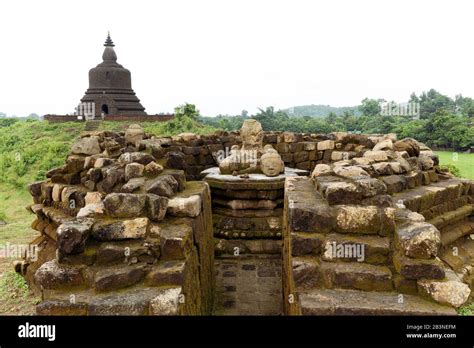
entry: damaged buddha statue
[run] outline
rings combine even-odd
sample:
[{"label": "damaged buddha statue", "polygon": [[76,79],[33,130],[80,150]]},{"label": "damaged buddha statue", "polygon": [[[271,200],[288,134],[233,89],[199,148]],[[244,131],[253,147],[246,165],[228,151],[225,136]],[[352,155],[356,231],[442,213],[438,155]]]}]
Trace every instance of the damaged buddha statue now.
[{"label": "damaged buddha statue", "polygon": [[232,146],[229,156],[219,162],[220,174],[244,175],[249,174],[263,174],[269,177],[274,177],[284,172],[284,163],[276,150],[270,145],[263,146],[263,132],[261,124],[254,119],[244,120],[240,133],[242,141],[242,145],[240,149],[237,145]]}]

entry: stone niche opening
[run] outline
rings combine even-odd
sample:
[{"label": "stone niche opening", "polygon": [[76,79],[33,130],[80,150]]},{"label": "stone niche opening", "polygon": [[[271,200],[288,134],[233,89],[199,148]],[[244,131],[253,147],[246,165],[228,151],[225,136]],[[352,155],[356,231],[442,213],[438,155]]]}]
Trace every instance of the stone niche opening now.
[{"label": "stone niche opening", "polygon": [[109,108],[107,104],[103,104],[101,107],[101,113],[105,115],[108,115],[109,113]]}]

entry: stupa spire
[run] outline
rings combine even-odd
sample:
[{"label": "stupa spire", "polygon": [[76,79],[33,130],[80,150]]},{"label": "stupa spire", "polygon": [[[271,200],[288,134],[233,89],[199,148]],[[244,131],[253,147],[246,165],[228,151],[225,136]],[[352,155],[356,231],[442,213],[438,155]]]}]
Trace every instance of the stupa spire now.
[{"label": "stupa spire", "polygon": [[104,44],[104,46],[109,47],[113,47],[115,46],[110,36],[110,32],[108,32],[107,38]]}]

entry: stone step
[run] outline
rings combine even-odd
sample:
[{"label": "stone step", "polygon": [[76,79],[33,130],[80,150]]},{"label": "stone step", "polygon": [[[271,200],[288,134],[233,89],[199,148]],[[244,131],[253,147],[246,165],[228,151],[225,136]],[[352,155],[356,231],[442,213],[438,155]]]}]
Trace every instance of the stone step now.
[{"label": "stone step", "polygon": [[282,235],[281,230],[239,230],[233,229],[235,230],[230,230],[214,229],[214,235],[216,238],[235,239],[281,239]]},{"label": "stone step", "polygon": [[231,199],[230,200],[219,198],[215,198],[215,196],[212,200],[213,206],[218,206],[228,208],[235,210],[272,210],[283,206],[283,199],[269,200],[253,200]]},{"label": "stone step", "polygon": [[355,236],[344,234],[332,233],[325,236],[321,252],[323,260],[328,261],[354,262],[376,264],[386,264],[391,263],[391,258],[390,239],[387,237],[374,236],[368,235],[353,235]]},{"label": "stone step", "polygon": [[444,228],[440,231],[441,235],[441,241],[443,246],[446,246],[467,235],[474,233],[474,221],[464,220],[466,221],[461,221],[453,224]]},{"label": "stone step", "polygon": [[393,255],[393,261],[396,272],[402,276],[407,279],[414,280],[425,278],[432,279],[443,279],[445,276],[445,266],[443,262],[437,258],[423,259],[418,259],[405,256],[400,252],[398,252]]},{"label": "stone step", "polygon": [[177,315],[181,313],[182,307],[179,301],[182,291],[182,287],[151,287],[135,286],[118,292],[97,294],[90,290],[78,291],[72,294],[70,291],[64,292],[54,292],[50,294],[46,300],[37,305],[36,310],[37,314],[42,315],[152,315]]},{"label": "stone step", "polygon": [[384,266],[379,266],[356,262],[321,262],[320,266],[323,282],[326,288],[333,288],[354,289],[368,291],[389,291],[393,289],[392,280],[392,274],[389,268]]},{"label": "stone step", "polygon": [[325,262],[313,257],[303,256],[305,257],[293,257],[292,262],[292,272],[296,289],[301,290],[307,290],[319,288],[335,288],[352,289],[368,291],[389,291],[393,289],[392,274],[388,267],[354,262]]},{"label": "stone step", "polygon": [[456,315],[456,311],[452,308],[440,305],[413,295],[403,295],[393,292],[369,292],[353,290],[331,289],[313,289],[315,290],[305,291],[298,294],[302,315],[409,315]]},{"label": "stone step", "polygon": [[432,219],[427,221],[437,227],[438,229],[442,229],[446,227],[450,227],[452,224],[462,220],[473,214],[474,208],[473,204],[469,204],[455,210],[447,212]]},{"label": "stone step", "polygon": [[214,230],[225,231],[230,231],[239,230],[251,232],[257,230],[265,231],[265,230],[277,232],[281,232],[282,226],[282,216],[276,217],[277,216],[267,217],[239,217],[225,216],[214,213],[213,216],[213,222]]},{"label": "stone step", "polygon": [[448,246],[442,248],[439,257],[452,268],[455,272],[462,272],[465,267],[470,265],[474,267],[474,241],[468,237],[458,239],[453,243]]},{"label": "stone step", "polygon": [[398,193],[392,194],[392,199],[394,203],[398,203],[403,202],[407,208],[413,211],[420,212],[424,211],[433,207],[433,206],[457,199],[463,195],[467,194],[467,187],[461,180],[455,179],[448,179],[425,186],[418,187]]},{"label": "stone step", "polygon": [[213,210],[213,214],[216,214],[224,216],[237,217],[276,217],[283,217],[283,208],[270,209],[250,210],[234,210],[229,208],[225,208],[214,206],[212,210]]},{"label": "stone step", "polygon": [[283,244],[282,240],[268,239],[255,239],[251,240],[241,239],[222,239],[214,238],[215,251],[215,255],[230,255],[263,254],[281,254],[282,250]]}]

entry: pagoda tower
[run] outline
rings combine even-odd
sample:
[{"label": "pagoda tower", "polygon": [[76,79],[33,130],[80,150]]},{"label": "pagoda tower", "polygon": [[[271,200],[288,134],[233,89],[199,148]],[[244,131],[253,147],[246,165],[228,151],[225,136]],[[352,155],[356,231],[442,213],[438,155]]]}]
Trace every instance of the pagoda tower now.
[{"label": "pagoda tower", "polygon": [[117,56],[114,50],[114,44],[109,33],[104,44],[105,48],[102,56],[103,62],[99,64],[94,68],[89,71],[89,87],[80,103],[89,103],[85,105],[94,105],[94,118],[99,119],[106,115],[115,115],[142,116],[147,115],[144,108],[135,94],[131,85],[131,73],[121,65],[117,63]]}]

